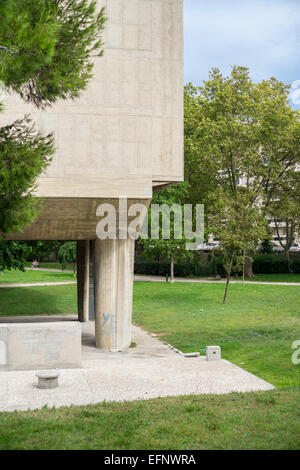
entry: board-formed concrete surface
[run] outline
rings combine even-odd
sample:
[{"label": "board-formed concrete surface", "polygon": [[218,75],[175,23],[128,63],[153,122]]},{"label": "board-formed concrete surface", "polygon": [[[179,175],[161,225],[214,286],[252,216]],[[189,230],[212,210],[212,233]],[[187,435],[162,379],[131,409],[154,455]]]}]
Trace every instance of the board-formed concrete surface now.
[{"label": "board-formed concrete surface", "polygon": [[16,371],[17,370],[25,370],[55,368],[76,368],[81,367],[81,325],[78,321],[68,322],[40,322],[36,321],[19,323],[15,322],[5,323],[0,323],[0,369]]},{"label": "board-formed concrete surface", "polygon": [[[271,390],[273,386],[240,368],[225,360],[213,362],[207,362],[204,356],[196,358],[186,358],[176,353],[156,338],[137,327],[133,325],[133,341],[138,345],[123,352],[102,352],[94,347],[94,324],[90,322],[82,325],[83,334],[82,369],[60,370],[59,387],[54,390],[41,390],[37,388],[37,382],[36,371],[0,372],[0,411],[7,411],[35,409],[45,406],[54,407],[95,404],[104,401],[127,401],[147,399],[161,397],[197,394],[223,394],[233,392],[245,392]],[[64,319],[70,320],[71,316]]]}]

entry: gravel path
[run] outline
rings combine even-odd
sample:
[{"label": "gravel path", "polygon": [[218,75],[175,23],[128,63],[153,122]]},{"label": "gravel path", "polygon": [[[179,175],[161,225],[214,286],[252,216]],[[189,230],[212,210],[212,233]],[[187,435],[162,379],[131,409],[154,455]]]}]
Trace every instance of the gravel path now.
[{"label": "gravel path", "polygon": [[[7,284],[0,284],[0,288],[15,287],[37,287],[44,286],[67,285],[76,284],[78,281],[61,281],[57,282],[43,282],[33,283],[15,284],[11,283]],[[274,282],[252,281],[247,281],[231,280],[230,283],[233,284],[261,285],[268,285],[291,286],[300,286],[300,282]],[[221,278],[221,280],[209,279],[195,279],[179,278],[175,278],[175,283],[181,283],[185,282],[192,283],[224,284],[227,282]],[[135,274],[134,279],[135,282],[167,282],[164,276],[137,275]],[[60,272],[62,271],[51,269],[43,269],[37,268],[36,270],[47,271]]]},{"label": "gravel path", "polygon": [[9,288],[28,287],[36,287],[51,286],[68,285],[77,284],[77,281],[59,281],[57,282],[47,282],[27,283],[14,283],[0,284],[0,288]]}]

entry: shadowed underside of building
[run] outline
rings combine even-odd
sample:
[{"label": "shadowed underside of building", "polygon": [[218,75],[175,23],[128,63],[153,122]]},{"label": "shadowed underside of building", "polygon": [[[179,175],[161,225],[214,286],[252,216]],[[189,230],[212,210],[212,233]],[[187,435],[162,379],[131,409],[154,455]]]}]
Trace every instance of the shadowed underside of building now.
[{"label": "shadowed underside of building", "polygon": [[36,221],[22,232],[11,236],[14,240],[78,240],[78,308],[80,321],[87,321],[89,317],[89,273],[90,241],[93,240],[94,300],[95,304],[96,346],[105,349],[121,349],[129,346],[131,341],[132,290],[133,282],[134,239],[99,240],[95,230],[99,219],[96,214],[97,207],[104,203],[112,203],[118,213],[119,199],[127,199],[128,206],[138,203],[149,205],[155,188],[183,180],[183,61],[182,0],[98,0],[99,7],[106,7],[107,22],[104,34],[104,57],[95,58],[94,76],[87,89],[78,100],[67,102],[60,102],[45,111],[38,111],[14,95],[6,100],[5,112],[0,115],[0,125],[11,122],[27,113],[31,115],[43,133],[54,132],[56,147],[56,154],[47,172],[39,178],[36,196],[44,198],[43,211]]}]

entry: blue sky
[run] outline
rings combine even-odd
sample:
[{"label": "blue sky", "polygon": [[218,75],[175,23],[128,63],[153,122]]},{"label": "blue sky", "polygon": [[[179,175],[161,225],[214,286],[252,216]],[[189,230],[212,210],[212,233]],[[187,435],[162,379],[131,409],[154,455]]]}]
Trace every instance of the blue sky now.
[{"label": "blue sky", "polygon": [[203,80],[207,79],[209,70],[213,67],[219,67],[224,74],[228,74],[232,65],[242,65],[250,68],[252,77],[256,82],[273,76],[289,84],[297,80],[300,89],[300,0],[184,0],[185,28],[185,83],[190,81],[199,86]]}]

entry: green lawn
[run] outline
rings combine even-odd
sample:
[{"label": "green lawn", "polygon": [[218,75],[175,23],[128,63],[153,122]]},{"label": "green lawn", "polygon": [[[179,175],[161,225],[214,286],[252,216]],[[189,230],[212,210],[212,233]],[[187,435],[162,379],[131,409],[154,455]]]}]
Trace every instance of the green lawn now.
[{"label": "green lawn", "polygon": [[26,270],[25,272],[14,270],[6,270],[0,274],[0,284],[13,283],[23,283],[46,282],[74,281],[77,279],[74,278],[72,273],[64,272],[58,272],[31,270]]},{"label": "green lawn", "polygon": [[[246,281],[259,282],[283,282],[300,283],[300,274],[286,273],[282,273],[284,274],[258,274],[251,278],[246,278]],[[190,279],[209,279],[207,276],[201,276],[203,277],[195,276],[191,276]],[[231,280],[234,281],[238,281],[243,282],[243,278],[241,277],[232,277]],[[225,278],[223,278],[223,281],[225,281]],[[214,278],[210,278],[213,280],[214,280]]]},{"label": "green lawn", "polygon": [[30,287],[12,288],[0,288],[0,316],[27,315],[54,314],[73,314],[77,312],[77,308],[76,285],[61,286]]},{"label": "green lawn", "polygon": [[[58,269],[62,270],[61,264],[57,263],[49,262],[41,262],[39,267],[42,268]],[[68,267],[65,269],[69,269],[71,270],[73,269]]]},{"label": "green lawn", "polygon": [[[53,449],[91,448],[122,449],[194,449],[300,449],[300,365],[296,366],[291,363],[292,342],[300,338],[300,286],[231,285],[227,305],[222,304],[224,284],[164,283],[136,282],[134,289],[134,322],[150,332],[159,334],[161,339],[186,352],[197,351],[210,344],[220,344],[224,357],[280,388],[274,391],[261,393],[181,397],[120,404],[103,404],[94,406],[0,414],[0,448]],[[76,302],[76,286],[70,286],[0,289],[0,315],[74,313],[77,309]]]},{"label": "green lawn", "polygon": [[[38,267],[42,268],[53,269],[57,269],[61,270],[61,265],[59,263],[51,262],[40,262],[40,266]],[[27,261],[26,266],[31,267],[32,263]],[[70,270],[72,269],[71,267]]]},{"label": "green lawn", "polygon": [[208,345],[216,344],[222,347],[223,357],[277,386],[286,387],[300,385],[300,368],[291,363],[292,342],[300,338],[300,286],[230,285],[227,305],[221,304],[225,285],[184,283],[178,284],[156,283],[144,283],[140,282],[135,284],[134,297],[134,321],[148,331],[159,334],[161,339],[186,352],[198,351]]},{"label": "green lawn", "polygon": [[246,279],[250,281],[269,282],[283,282],[300,283],[300,274],[291,274],[287,273],[285,274],[260,274],[256,275],[252,278]]},{"label": "green lawn", "polygon": [[300,449],[299,423],[300,419],[300,393],[295,391],[273,391],[247,394],[215,395],[170,398],[124,403],[105,403],[93,406],[63,408],[55,410],[49,409],[26,412],[0,413],[0,449],[184,449]]}]

